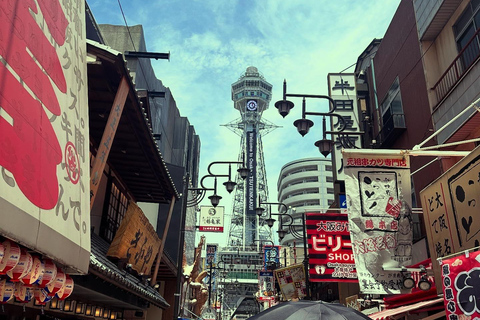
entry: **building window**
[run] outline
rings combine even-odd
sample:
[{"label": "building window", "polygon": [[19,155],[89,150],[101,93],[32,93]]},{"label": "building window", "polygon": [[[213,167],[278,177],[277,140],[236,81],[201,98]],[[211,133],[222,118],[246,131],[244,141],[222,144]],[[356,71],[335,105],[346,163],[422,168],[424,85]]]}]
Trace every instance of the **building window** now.
[{"label": "building window", "polygon": [[388,138],[390,134],[396,131],[395,129],[404,129],[406,128],[400,89],[400,82],[397,76],[387,93],[385,98],[381,104],[382,118],[382,135],[384,142]]},{"label": "building window", "polygon": [[332,172],[333,170],[331,165],[326,165],[325,168],[326,171]]},{"label": "building window", "polygon": [[119,228],[120,224],[124,217],[128,206],[128,200],[125,195],[120,189],[118,185],[114,182],[112,182],[110,188],[107,213],[102,216],[102,221],[100,229],[100,236],[104,239],[110,243],[112,242],[116,232]]},{"label": "building window", "polygon": [[478,35],[472,40],[478,29],[480,29],[480,1],[476,0],[472,0],[467,6],[465,10],[458,19],[454,25],[453,28],[458,51],[461,52],[461,59],[463,67],[462,73],[476,60],[480,53],[479,42],[480,40]]},{"label": "building window", "polygon": [[334,194],[334,189],[332,188],[327,188],[327,194]]},{"label": "building window", "polygon": [[334,200],[332,199],[328,199],[328,204],[329,206],[333,204],[334,202]]},{"label": "building window", "polygon": [[333,177],[329,176],[326,176],[326,182],[333,183]]}]

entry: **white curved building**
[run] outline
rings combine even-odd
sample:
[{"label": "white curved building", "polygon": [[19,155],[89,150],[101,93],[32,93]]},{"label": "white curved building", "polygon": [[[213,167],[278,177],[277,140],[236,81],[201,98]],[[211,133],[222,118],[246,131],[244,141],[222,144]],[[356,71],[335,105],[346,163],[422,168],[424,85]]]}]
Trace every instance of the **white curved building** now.
[{"label": "white curved building", "polygon": [[[332,164],[332,160],[328,158],[322,158],[308,158],[295,160],[284,165],[281,170],[277,184],[278,201],[293,209],[289,213],[293,216],[295,225],[302,225],[302,214],[305,212],[325,212],[334,201],[334,190]],[[294,240],[296,242],[295,246],[300,249],[303,249],[303,239],[297,239],[288,233],[281,242],[282,245],[288,245],[292,248]],[[302,229],[297,227],[299,235],[302,235]]]}]

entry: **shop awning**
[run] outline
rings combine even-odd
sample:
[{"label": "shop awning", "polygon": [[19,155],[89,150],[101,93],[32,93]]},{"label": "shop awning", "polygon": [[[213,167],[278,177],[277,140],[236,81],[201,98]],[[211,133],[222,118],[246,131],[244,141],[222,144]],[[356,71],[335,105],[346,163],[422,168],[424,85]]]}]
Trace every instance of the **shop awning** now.
[{"label": "shop awning", "polygon": [[434,305],[439,303],[443,303],[443,298],[439,298],[431,300],[425,301],[413,304],[392,309],[389,309],[385,310],[375,313],[369,315],[370,318],[376,320],[384,320],[389,319],[390,316],[399,315],[399,314],[419,309],[425,307]]}]

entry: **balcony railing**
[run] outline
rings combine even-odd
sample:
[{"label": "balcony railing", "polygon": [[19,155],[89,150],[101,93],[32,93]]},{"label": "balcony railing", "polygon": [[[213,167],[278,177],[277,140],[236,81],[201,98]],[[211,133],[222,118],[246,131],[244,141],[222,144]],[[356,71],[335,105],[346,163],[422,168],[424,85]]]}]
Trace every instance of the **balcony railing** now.
[{"label": "balcony railing", "polygon": [[479,28],[467,44],[461,51],[437,82],[431,89],[435,91],[437,99],[437,107],[456,85],[459,81],[480,57],[479,37],[480,30]]}]

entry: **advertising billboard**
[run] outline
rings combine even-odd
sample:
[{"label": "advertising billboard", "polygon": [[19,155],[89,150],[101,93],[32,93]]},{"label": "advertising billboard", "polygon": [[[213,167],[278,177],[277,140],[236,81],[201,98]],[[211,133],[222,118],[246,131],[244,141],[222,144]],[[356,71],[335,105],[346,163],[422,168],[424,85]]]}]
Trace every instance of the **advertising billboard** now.
[{"label": "advertising billboard", "polygon": [[3,63],[0,63],[0,76],[2,87],[0,95],[0,135],[1,139],[0,166],[2,170],[0,181],[0,234],[19,242],[51,257],[81,274],[87,273],[90,259],[90,244],[89,175],[90,171],[87,78],[85,16],[85,0],[59,1],[27,1],[13,0],[2,4],[2,17],[0,21],[0,49]]},{"label": "advertising billboard", "polygon": [[339,213],[306,213],[307,235],[308,239],[309,269],[309,280],[312,282],[358,282],[348,224],[348,215]]}]

